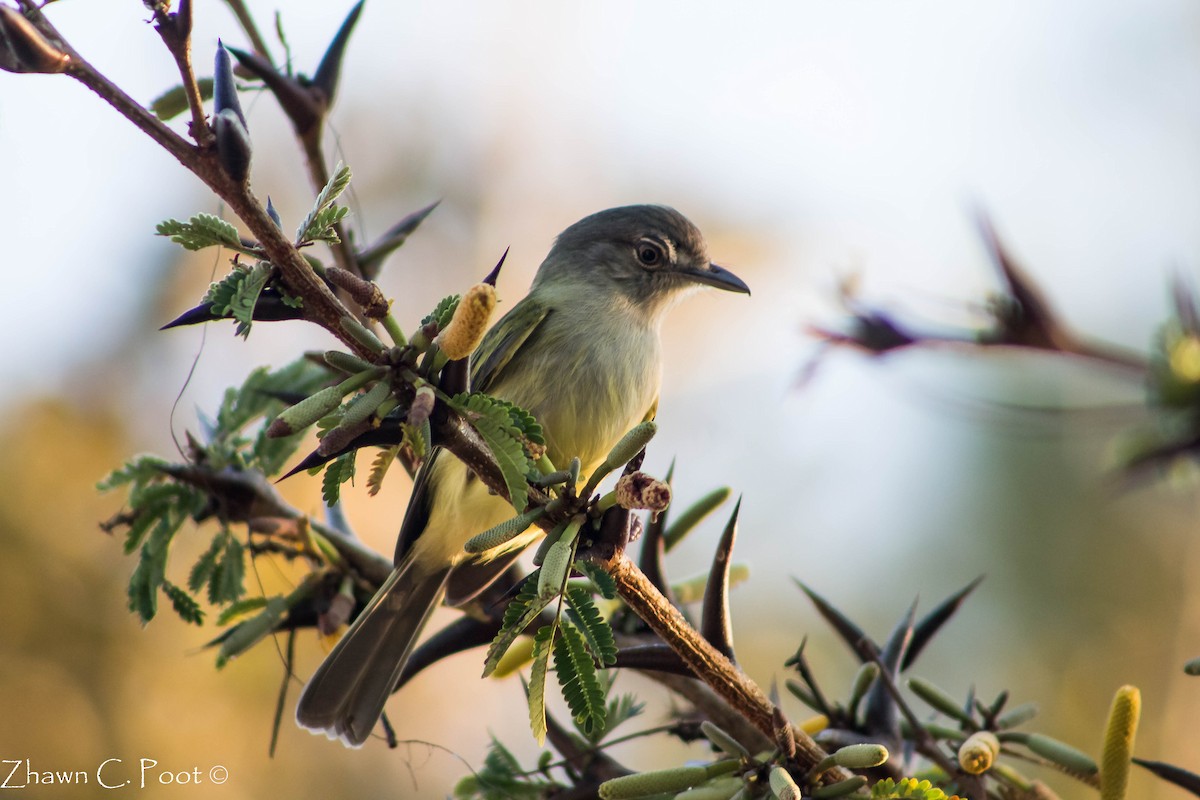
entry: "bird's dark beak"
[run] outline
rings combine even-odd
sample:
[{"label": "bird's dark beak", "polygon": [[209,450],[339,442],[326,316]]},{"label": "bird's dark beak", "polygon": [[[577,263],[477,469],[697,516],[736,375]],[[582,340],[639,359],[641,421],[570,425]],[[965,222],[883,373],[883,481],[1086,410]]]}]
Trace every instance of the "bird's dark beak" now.
[{"label": "bird's dark beak", "polygon": [[692,281],[724,290],[748,294],[752,292],[746,283],[730,271],[714,263],[710,263],[705,267],[686,267],[680,270],[680,274]]}]

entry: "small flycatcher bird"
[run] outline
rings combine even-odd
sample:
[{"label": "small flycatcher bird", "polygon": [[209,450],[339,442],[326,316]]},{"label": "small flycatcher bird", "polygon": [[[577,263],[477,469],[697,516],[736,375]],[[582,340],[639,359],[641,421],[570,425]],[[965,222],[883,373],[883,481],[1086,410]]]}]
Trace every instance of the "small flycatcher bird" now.
[{"label": "small flycatcher bird", "polygon": [[[628,429],[656,414],[661,375],[659,327],[666,311],[689,289],[702,285],[749,294],[749,287],[731,272],[710,262],[701,233],[688,219],[666,206],[637,205],[597,212],[564,230],[535,275],[530,292],[489,331],[473,356],[472,389],[505,399],[533,413],[542,426],[550,460],[559,466],[578,456],[585,476],[595,469]],[[338,738],[350,746],[360,746],[373,730],[429,615],[444,598],[451,603],[465,602],[499,575],[517,553],[543,533],[537,526],[498,549],[471,557],[462,549],[470,538],[516,515],[510,503],[492,493],[453,455],[435,449],[418,474],[398,540],[394,571],[308,682],[298,704],[297,721],[303,727]]]}]

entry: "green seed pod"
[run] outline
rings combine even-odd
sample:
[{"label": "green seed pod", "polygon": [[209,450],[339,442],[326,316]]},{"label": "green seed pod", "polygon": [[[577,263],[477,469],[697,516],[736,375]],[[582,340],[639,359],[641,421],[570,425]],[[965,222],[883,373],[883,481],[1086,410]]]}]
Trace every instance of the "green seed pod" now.
[{"label": "green seed pod", "polygon": [[601,783],[598,792],[601,800],[635,800],[659,793],[683,791],[706,781],[709,776],[706,768],[702,766],[686,766],[676,768],[639,773],[620,777]]},{"label": "green seed pod", "polygon": [[308,427],[340,405],[344,393],[339,385],[322,389],[280,413],[272,422],[267,431],[267,437],[281,437],[291,435]]},{"label": "green seed pod", "polygon": [[1013,708],[1001,715],[996,720],[996,727],[1001,730],[1017,727],[1034,718],[1038,712],[1038,706],[1033,703],[1027,703]]},{"label": "green seed pod", "polygon": [[1193,676],[1200,675],[1200,658],[1196,658],[1186,663],[1184,667],[1184,672],[1189,675]]},{"label": "green seed pod", "polygon": [[785,679],[785,686],[791,693],[807,706],[816,711],[821,711],[821,706],[813,695],[807,688],[797,681],[793,679]]},{"label": "green seed pod", "polygon": [[749,758],[749,752],[731,735],[715,724],[707,720],[703,720],[700,727],[702,733],[713,744],[722,751],[731,756],[739,758]]},{"label": "green seed pod", "polygon": [[351,316],[344,316],[339,321],[340,327],[357,342],[373,352],[381,352],[386,349],[381,341],[373,332]]},{"label": "green seed pod", "polygon": [[1058,740],[1042,734],[1031,733],[1021,737],[1020,741],[1033,752],[1070,770],[1093,776],[1100,771],[1095,761],[1088,755]]},{"label": "green seed pod", "polygon": [[366,392],[354,398],[349,404],[344,412],[342,421],[339,426],[353,426],[366,421],[391,393],[391,385],[385,380],[379,381]]},{"label": "green seed pod", "polygon": [[856,715],[857,708],[862,699],[879,674],[879,666],[877,662],[870,661],[863,663],[858,671],[851,689],[848,705],[849,712],[852,717]]},{"label": "green seed pod", "polygon": [[888,750],[883,745],[870,743],[862,743],[843,747],[832,754],[835,764],[848,769],[869,769],[880,765],[886,762],[889,756]]},{"label": "green seed pod", "polygon": [[781,766],[773,765],[769,773],[769,785],[777,800],[801,800],[802,792],[788,771]]},{"label": "green seed pod", "polygon": [[521,534],[546,512],[544,508],[539,506],[530,509],[523,513],[473,537],[465,544],[464,548],[467,553],[474,554],[482,553],[504,544]]},{"label": "green seed pod", "polygon": [[814,789],[810,796],[816,800],[841,797],[853,793],[867,784],[868,780],[865,776],[858,775],[848,779]]},{"label": "green seed pod", "polygon": [[626,433],[609,454],[605,460],[605,465],[609,467],[609,471],[619,468],[635,457],[657,433],[657,424],[651,420],[647,420],[636,426]]},{"label": "green seed pod", "polygon": [[932,707],[952,718],[970,724],[975,724],[971,718],[950,695],[931,683],[920,678],[914,677],[908,679],[907,685],[914,693]]},{"label": "green seed pod", "polygon": [[374,366],[368,362],[352,354],[341,351],[331,350],[323,353],[323,359],[330,367],[349,374],[353,374],[370,369]]},{"label": "green seed pod", "polygon": [[991,768],[1000,750],[1000,743],[995,734],[989,731],[978,731],[967,738],[958,749],[957,755],[959,764],[966,773],[974,775],[982,774]]},{"label": "green seed pod", "polygon": [[538,596],[543,599],[556,595],[560,590],[569,570],[572,556],[572,542],[564,536],[550,546],[544,558],[540,569],[538,581]]},{"label": "green seed pod", "polygon": [[745,784],[741,778],[736,776],[723,776],[707,783],[687,790],[675,795],[674,800],[730,800],[740,791],[744,788]]},{"label": "green seed pod", "polygon": [[1112,703],[1105,736],[1100,777],[1100,800],[1125,800],[1134,742],[1139,721],[1141,700],[1139,689],[1127,684],[1117,690]]}]

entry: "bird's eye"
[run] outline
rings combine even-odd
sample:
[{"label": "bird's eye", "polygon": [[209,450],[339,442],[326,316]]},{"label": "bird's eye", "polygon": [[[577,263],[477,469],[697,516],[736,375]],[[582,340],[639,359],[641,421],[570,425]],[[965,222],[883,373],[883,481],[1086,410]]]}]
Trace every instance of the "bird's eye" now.
[{"label": "bird's eye", "polygon": [[643,240],[636,245],[636,255],[638,260],[643,266],[650,267],[658,266],[666,260],[664,249],[656,243],[648,240]]}]

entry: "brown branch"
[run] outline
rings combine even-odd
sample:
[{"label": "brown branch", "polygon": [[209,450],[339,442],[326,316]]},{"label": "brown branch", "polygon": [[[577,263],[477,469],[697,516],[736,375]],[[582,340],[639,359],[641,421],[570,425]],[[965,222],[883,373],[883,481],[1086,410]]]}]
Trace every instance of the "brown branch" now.
[{"label": "brown branch", "polygon": [[[773,705],[761,689],[728,659],[704,639],[663,596],[622,551],[603,565],[615,581],[619,596],[661,639],[669,645],[698,676],[764,735],[774,742]],[[802,769],[809,770],[828,755],[803,731],[795,728],[796,760]],[[832,768],[824,773],[825,782],[835,782],[850,778],[849,774],[839,768]]]},{"label": "brown branch", "polygon": [[214,143],[214,136],[206,121],[201,93],[196,79],[191,57],[192,0],[181,0],[176,12],[168,13],[162,8],[156,9],[156,29],[176,63],[192,117],[190,131],[197,144],[204,150]]}]

